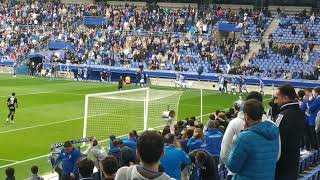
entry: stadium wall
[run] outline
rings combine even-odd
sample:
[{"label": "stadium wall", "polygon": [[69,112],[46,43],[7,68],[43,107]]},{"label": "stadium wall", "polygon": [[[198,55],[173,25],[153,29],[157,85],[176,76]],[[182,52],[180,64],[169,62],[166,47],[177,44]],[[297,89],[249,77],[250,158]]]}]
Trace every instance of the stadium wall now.
[{"label": "stadium wall", "polygon": [[[112,73],[112,81],[117,81],[120,76],[130,76],[133,83],[137,82],[137,75],[138,69],[134,69],[118,68],[106,66],[95,65],[90,66],[89,75],[90,80],[100,80],[100,72],[104,69],[109,69]],[[265,85],[270,86],[279,86],[285,84],[290,84],[296,87],[304,88],[307,87],[313,87],[320,86],[320,81],[300,80],[291,80],[275,79],[265,78],[263,80]],[[182,72],[187,80],[213,82],[217,82],[220,74],[205,74],[201,75],[190,73],[184,73]],[[146,75],[151,78],[157,78],[176,79],[176,73],[178,72],[172,71],[158,71],[144,70]],[[85,65],[68,65],[62,64],[58,65],[56,69],[59,71],[67,71],[76,72],[80,66],[84,69]],[[251,85],[255,85],[259,84],[259,79],[255,77],[250,76],[246,76],[246,83]],[[44,68],[48,68],[51,67],[51,64],[44,64]],[[228,78],[234,77],[234,75],[224,75]]]}]

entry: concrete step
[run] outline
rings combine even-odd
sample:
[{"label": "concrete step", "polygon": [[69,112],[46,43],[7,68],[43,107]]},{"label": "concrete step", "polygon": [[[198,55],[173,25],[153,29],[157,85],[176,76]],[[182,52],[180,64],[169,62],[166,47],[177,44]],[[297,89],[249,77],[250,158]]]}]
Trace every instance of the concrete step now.
[{"label": "concrete step", "polygon": [[278,18],[274,18],[270,24],[269,26],[264,33],[262,40],[263,38],[263,42],[267,42],[268,40],[269,35],[273,33],[276,28],[277,28],[279,23],[279,19]]}]

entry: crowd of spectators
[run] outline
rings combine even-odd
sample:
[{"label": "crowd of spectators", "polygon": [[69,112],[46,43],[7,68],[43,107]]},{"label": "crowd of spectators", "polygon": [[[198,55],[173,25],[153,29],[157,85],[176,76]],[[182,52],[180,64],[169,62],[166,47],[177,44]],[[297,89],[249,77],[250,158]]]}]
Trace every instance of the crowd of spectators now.
[{"label": "crowd of spectators", "polygon": [[[177,10],[163,9],[157,6],[139,8],[133,5],[113,6],[106,4],[65,4],[57,2],[43,3],[39,1],[25,2],[19,2],[15,5],[10,7],[8,3],[2,3],[0,7],[0,58],[15,60],[22,56],[41,50],[51,41],[65,41],[71,42],[74,48],[66,50],[63,59],[56,58],[56,53],[45,61],[56,59],[62,62],[68,60],[72,63],[95,64],[129,68],[136,68],[140,66],[153,70],[171,70],[196,73],[202,72],[207,73],[225,73],[279,78],[312,79],[317,79],[317,71],[309,72],[289,71],[283,68],[266,70],[252,65],[240,67],[241,63],[250,50],[250,37],[260,37],[268,26],[272,18],[270,11],[265,9],[261,11],[240,8],[237,12],[230,9],[223,9],[214,5],[212,8],[202,8],[196,9],[189,6]],[[285,55],[285,60],[293,56],[306,62],[310,59],[309,55],[313,48],[313,43],[308,44],[311,51],[305,49],[304,45],[279,44],[270,39],[269,46],[275,54]],[[213,33],[218,22],[225,21],[237,24],[242,30],[242,34],[247,40],[242,43],[234,38],[228,38],[218,43]],[[77,30],[78,23],[85,16],[96,16],[106,17],[106,23],[100,26]],[[266,57],[268,51],[260,50],[256,57]],[[317,22],[316,16],[310,15],[310,22]],[[303,15],[296,16],[298,20],[304,20]],[[282,17],[281,28],[286,28],[285,24]],[[30,28],[24,25],[33,25]]]},{"label": "crowd of spectators", "polygon": [[[206,124],[202,124],[194,117],[188,118],[182,121],[177,121],[173,131],[169,126],[165,126],[162,131],[148,130],[139,134],[135,131],[130,131],[127,139],[121,139],[111,135],[108,152],[97,140],[93,140],[89,147],[85,150],[84,154],[88,155],[87,158],[81,158],[80,151],[67,140],[58,158],[62,158],[62,170],[58,165],[59,159],[54,164],[54,170],[59,173],[62,179],[92,179],[96,180],[107,179],[123,180],[136,179],[142,180],[149,179],[167,180],[172,179],[195,179],[216,180],[221,178],[220,172],[225,166],[228,170],[228,179],[274,179],[278,180],[289,179],[297,179],[300,153],[300,149],[306,149],[310,151],[319,149],[319,131],[320,123],[316,119],[320,119],[320,88],[301,90],[297,93],[291,85],[284,85],[279,87],[270,103],[270,108],[266,113],[263,104],[263,96],[258,92],[253,91],[248,94],[245,101],[239,100],[235,102],[234,106],[226,111],[217,111],[209,116]],[[14,179],[14,169],[8,167],[6,172],[8,180]],[[33,174],[31,178],[40,178],[37,174],[38,168],[34,165],[31,170]],[[99,170],[94,173],[94,166]],[[65,159],[61,156],[69,156]]]}]

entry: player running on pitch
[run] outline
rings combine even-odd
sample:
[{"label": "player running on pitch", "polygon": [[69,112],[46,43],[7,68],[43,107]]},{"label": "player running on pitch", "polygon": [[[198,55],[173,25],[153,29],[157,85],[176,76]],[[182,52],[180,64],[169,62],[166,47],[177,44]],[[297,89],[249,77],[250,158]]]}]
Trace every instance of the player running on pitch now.
[{"label": "player running on pitch", "polygon": [[243,76],[240,77],[239,86],[239,92],[241,95],[244,90],[247,94],[248,92],[246,85],[246,82]]},{"label": "player running on pitch", "polygon": [[16,108],[18,108],[18,102],[16,96],[15,98],[15,94],[13,91],[12,96],[9,97],[7,101],[7,105],[9,110],[8,118],[7,116],[6,122],[9,123],[9,122],[14,123],[14,117]]},{"label": "player running on pitch", "polygon": [[263,96],[264,94],[264,83],[260,77],[259,82],[260,92]]},{"label": "player running on pitch", "polygon": [[237,87],[237,80],[234,76],[231,81],[231,94],[232,92],[235,96],[237,93],[236,91],[238,90],[236,89]]}]

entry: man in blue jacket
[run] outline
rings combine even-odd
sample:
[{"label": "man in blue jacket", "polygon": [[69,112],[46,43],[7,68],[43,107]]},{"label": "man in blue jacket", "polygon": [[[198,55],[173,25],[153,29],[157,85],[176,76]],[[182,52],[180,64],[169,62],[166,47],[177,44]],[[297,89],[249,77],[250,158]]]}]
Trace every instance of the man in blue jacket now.
[{"label": "man in blue jacket", "polygon": [[306,90],[305,88],[305,96],[303,97],[303,101],[301,105],[300,106],[301,110],[305,113],[306,117],[307,125],[307,131],[306,146],[307,150],[316,149],[318,149],[318,145],[316,139],[315,125],[316,113],[311,114],[308,108],[309,106],[313,104],[314,99],[312,94],[312,90],[311,88],[307,88]]},{"label": "man in blue jacket", "polygon": [[53,165],[53,169],[55,169],[59,164],[62,160],[62,167],[63,171],[62,175],[62,179],[70,177],[72,175],[74,176],[76,180],[80,179],[79,178],[79,172],[77,164],[79,160],[81,155],[79,149],[75,148],[70,141],[66,141],[64,144],[64,148],[61,151],[58,157]]},{"label": "man in blue jacket", "polygon": [[[307,102],[308,112],[312,118],[313,116],[314,118],[314,122],[317,116],[317,114],[320,110],[320,87],[315,87],[317,88],[314,88],[312,92],[314,99],[313,98],[312,102],[308,103]],[[317,142],[317,149],[319,146],[320,142]],[[319,139],[318,137],[318,141],[320,141]]]},{"label": "man in blue jacket", "polygon": [[166,134],[164,138],[165,143],[164,150],[164,155],[160,160],[161,165],[163,166],[164,170],[170,177],[175,179],[177,180],[181,180],[181,168],[191,164],[191,161],[189,157],[184,151],[179,148],[176,147],[177,142],[174,135],[172,134]]},{"label": "man in blue jacket", "polygon": [[235,180],[273,180],[275,177],[275,172],[277,160],[279,149],[279,130],[277,126],[273,123],[269,121],[262,122],[262,116],[264,111],[263,106],[261,102],[257,100],[252,99],[245,102],[243,108],[245,123],[245,130],[240,133],[237,139],[235,144],[230,153],[226,164],[229,170],[235,174],[233,178]]},{"label": "man in blue jacket", "polygon": [[134,132],[135,131],[130,131],[128,137],[128,139],[123,140],[123,144],[127,146],[133,150],[135,154],[136,151],[137,145],[137,138]]},{"label": "man in blue jacket", "polygon": [[223,134],[218,128],[220,124],[218,120],[209,120],[207,124],[207,128],[205,134],[205,140],[204,149],[206,150],[215,158],[216,164],[219,164],[219,158],[221,149],[221,145],[223,137]]}]

